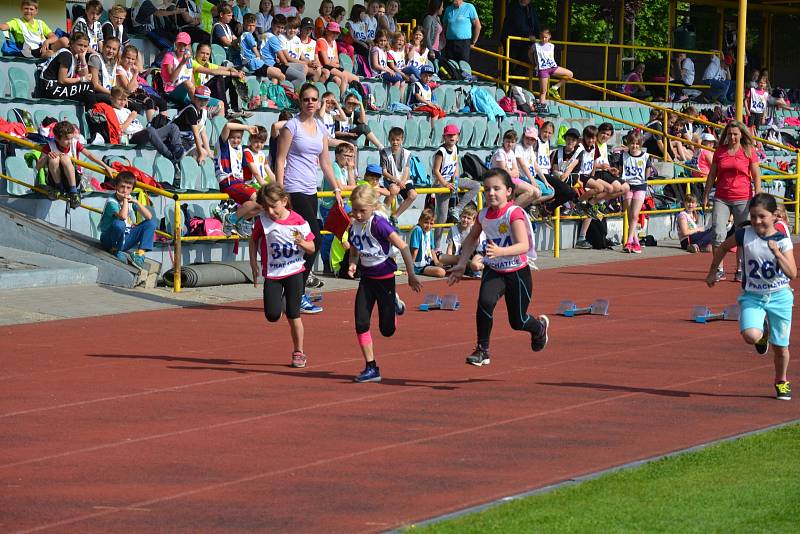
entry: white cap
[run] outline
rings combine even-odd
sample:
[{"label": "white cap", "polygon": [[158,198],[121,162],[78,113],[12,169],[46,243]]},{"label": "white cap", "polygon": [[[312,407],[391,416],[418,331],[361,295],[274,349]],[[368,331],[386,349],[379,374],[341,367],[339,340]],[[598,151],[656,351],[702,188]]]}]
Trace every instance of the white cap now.
[{"label": "white cap", "polygon": [[701,141],[709,141],[716,142],[716,139],[713,134],[709,133],[703,133],[701,136]]}]

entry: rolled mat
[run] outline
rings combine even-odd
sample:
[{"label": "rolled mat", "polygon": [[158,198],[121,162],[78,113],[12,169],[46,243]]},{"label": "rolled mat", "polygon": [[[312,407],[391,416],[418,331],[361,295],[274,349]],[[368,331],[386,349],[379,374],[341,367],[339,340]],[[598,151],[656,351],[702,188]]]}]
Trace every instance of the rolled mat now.
[{"label": "rolled mat", "polygon": [[[251,269],[249,261],[229,261],[225,262],[199,263],[181,267],[181,286],[186,288],[251,283],[253,282]],[[174,269],[170,269],[163,274],[162,278],[166,286],[174,287]]]}]

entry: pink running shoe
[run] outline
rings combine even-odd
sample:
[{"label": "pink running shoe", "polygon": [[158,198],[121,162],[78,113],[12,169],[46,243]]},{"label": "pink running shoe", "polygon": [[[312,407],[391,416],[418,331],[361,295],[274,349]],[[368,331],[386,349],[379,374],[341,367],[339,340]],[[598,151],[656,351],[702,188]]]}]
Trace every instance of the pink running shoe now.
[{"label": "pink running shoe", "polygon": [[297,351],[292,352],[292,361],[291,366],[294,368],[303,368],[306,366],[307,360],[306,356],[303,352]]},{"label": "pink running shoe", "polygon": [[632,248],[631,251],[636,254],[641,254],[642,252],[642,248],[640,244],[638,243],[634,243]]}]

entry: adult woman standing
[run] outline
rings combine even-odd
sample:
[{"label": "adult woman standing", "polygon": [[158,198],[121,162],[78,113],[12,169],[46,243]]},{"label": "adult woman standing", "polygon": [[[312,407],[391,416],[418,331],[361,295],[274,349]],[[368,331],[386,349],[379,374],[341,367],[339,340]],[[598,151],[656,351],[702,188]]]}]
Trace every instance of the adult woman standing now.
[{"label": "adult woman standing", "polygon": [[[314,85],[306,84],[301,89],[299,95],[301,105],[299,114],[287,122],[280,132],[275,165],[276,182],[288,191],[293,210],[303,217],[309,224],[314,237],[315,251],[311,254],[306,254],[304,279],[307,286],[320,287],[323,283],[310,274],[321,245],[321,234],[318,220],[317,177],[317,169],[321,168],[325,179],[334,191],[338,204],[342,204],[341,191],[334,175],[328,148],[328,136],[324,127],[316,118],[320,97],[318,89]],[[303,313],[317,313],[323,310],[312,304],[308,297],[304,296],[301,306]]]},{"label": "adult woman standing", "polygon": [[[753,195],[761,192],[761,180],[758,157],[749,129],[740,121],[730,121],[723,131],[720,144],[714,154],[708,175],[703,196],[703,205],[707,206],[711,188],[715,187],[712,221],[714,232],[713,246],[715,250],[727,238],[727,224],[732,212],[736,227],[749,220],[748,201]],[[717,272],[717,280],[723,280],[726,276],[721,262]]]},{"label": "adult woman standing", "polygon": [[433,57],[430,59],[439,59],[444,42],[443,28],[440,17],[444,10],[443,0],[429,0],[427,11],[427,15],[424,17],[422,25],[424,30],[425,40],[424,42],[425,46]]}]

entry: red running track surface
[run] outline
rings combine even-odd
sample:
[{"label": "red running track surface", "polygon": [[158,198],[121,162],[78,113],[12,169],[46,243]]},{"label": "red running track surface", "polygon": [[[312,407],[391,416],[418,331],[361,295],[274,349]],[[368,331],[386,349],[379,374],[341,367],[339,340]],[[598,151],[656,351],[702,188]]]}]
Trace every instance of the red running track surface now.
[{"label": "red running track surface", "polygon": [[[381,339],[375,330],[377,358],[385,380],[380,384],[353,384],[352,377],[364,367],[352,328],[353,290],[326,294],[324,314],[304,317],[310,367],[299,371],[288,367],[291,349],[286,322],[267,324],[257,301],[214,307],[159,311],[0,328],[3,350],[0,395],[0,530],[75,532],[206,532],[228,530],[362,532],[385,530],[582,475],[800,417],[800,401],[780,402],[773,399],[771,357],[760,358],[739,339],[736,322],[697,325],[687,320],[694,303],[719,307],[734,302],[739,286],[728,281],[709,291],[702,282],[710,256],[687,255],[545,271],[534,275],[534,311],[551,313],[551,342],[544,352],[532,354],[526,334],[509,329],[502,302],[496,313],[491,366],[478,368],[463,364],[474,345],[474,314],[478,281],[465,281],[453,289],[462,299],[461,311],[424,313],[413,310],[423,297],[400,287],[409,307],[394,338]],[[610,316],[567,319],[552,315],[562,298],[587,303],[600,296],[611,299]],[[424,292],[450,292],[442,282],[427,280]]]}]

